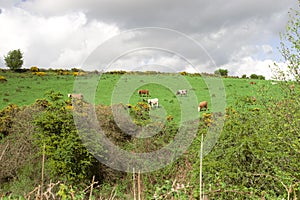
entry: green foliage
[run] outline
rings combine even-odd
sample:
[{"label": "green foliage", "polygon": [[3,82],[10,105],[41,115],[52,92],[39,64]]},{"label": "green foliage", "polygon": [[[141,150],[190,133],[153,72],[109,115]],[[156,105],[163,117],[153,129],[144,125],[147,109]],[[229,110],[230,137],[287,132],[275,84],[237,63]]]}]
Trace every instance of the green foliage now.
[{"label": "green foliage", "polygon": [[23,62],[23,54],[20,50],[20,49],[16,50],[13,50],[8,52],[7,56],[4,56],[5,63],[7,67],[14,71],[18,71],[17,70],[22,68]]},{"label": "green foliage", "polygon": [[153,197],[153,199],[157,200],[170,199],[177,199],[186,200],[190,199],[188,189],[184,184],[176,183],[176,181],[170,182],[172,181],[166,180],[162,186],[156,186],[155,193]]},{"label": "green foliage", "polygon": [[265,77],[262,75],[258,75],[258,79],[261,80],[265,80]]},{"label": "green foliage", "polygon": [[[253,102],[248,96],[243,99],[239,99],[234,107],[227,109],[226,118],[222,134],[212,152],[203,159],[203,177],[205,185],[205,192],[211,199],[255,199],[266,198],[271,199],[293,197],[298,197],[300,193],[299,187],[300,181],[299,165],[300,159],[300,150],[299,133],[300,127],[299,96],[279,101],[274,99],[260,109],[248,109]],[[194,165],[194,170],[200,165],[198,160]],[[290,187],[290,191],[285,189]]]},{"label": "green foliage", "polygon": [[251,74],[250,77],[252,79],[258,79],[258,75],[256,74]]},{"label": "green foliage", "polygon": [[245,75],[244,73],[242,76],[243,79],[246,79],[247,77],[246,73]]},{"label": "green foliage", "polygon": [[253,79],[265,80],[265,77],[263,75],[252,74],[251,73],[250,78]]},{"label": "green foliage", "polygon": [[280,50],[281,54],[288,65],[288,69],[287,73],[284,69],[281,69],[275,64],[278,68],[274,69],[275,73],[275,77],[280,80],[286,80],[291,78],[295,79],[299,84],[300,82],[300,35],[299,31],[300,23],[300,12],[299,8],[300,4],[300,1],[298,0],[298,9],[291,9],[289,13],[289,20],[286,25],[286,29],[284,33],[281,34],[281,41],[280,46],[281,44]]},{"label": "green foliage", "polygon": [[219,70],[215,70],[214,74],[220,75],[223,76],[228,76],[228,70],[226,69],[217,69]]},{"label": "green foliage", "polygon": [[75,200],[80,199],[84,199],[85,195],[84,191],[80,191],[80,189],[78,192],[78,189],[76,187],[74,188],[71,186],[68,187],[68,186],[64,184],[60,184],[59,186],[59,190],[56,194],[59,199],[64,200],[68,200],[70,199]]},{"label": "green foliage", "polygon": [[[265,199],[288,198],[287,188],[291,188],[290,196],[299,195],[299,129],[299,89],[296,83],[294,91],[287,94],[283,93],[279,85],[272,85],[266,81],[257,81],[257,87],[250,87],[248,80],[224,79],[228,106],[224,129],[216,145],[211,153],[205,157],[203,169],[205,193],[212,199]],[[27,128],[30,124],[29,116],[25,115],[20,118],[15,118],[12,122],[17,128],[11,127],[7,130],[15,129],[14,133],[25,136],[17,140],[10,137],[9,143],[23,151],[26,144],[30,147],[35,147],[29,133],[36,131],[34,144],[38,144],[40,153],[37,162],[41,162],[41,155],[44,143],[46,147],[45,176],[46,182],[59,180],[64,182],[62,187],[55,191],[57,198],[76,199],[73,195],[78,195],[79,200],[83,194],[82,189],[77,182],[84,183],[89,182],[95,173],[98,178],[100,186],[98,197],[109,198],[114,195],[120,199],[129,199],[132,195],[131,181],[132,175],[117,172],[96,162],[87,151],[81,141],[73,121],[74,102],[64,100],[66,96],[59,93],[50,92],[45,99],[39,99],[29,108],[42,109],[30,114],[36,119],[34,124],[36,129]],[[129,106],[119,105],[109,106],[111,92],[115,83],[119,81],[119,75],[104,74],[103,84],[97,93],[97,100],[108,106],[96,104],[95,109],[99,123],[109,139],[115,144],[126,151],[139,152],[150,152],[162,148],[172,141],[176,135],[179,128],[176,119],[178,113],[168,113],[176,110],[179,106],[174,94],[155,85],[147,85],[154,96],[159,98],[162,105],[168,112],[163,115],[164,123],[155,121],[155,116],[161,108],[149,110],[147,104],[135,93],[131,97]],[[212,113],[201,113],[198,133],[193,144],[183,156],[163,169],[150,173],[142,174],[142,193],[145,198],[153,199],[155,194],[157,199],[165,197],[171,199],[197,199],[199,180],[199,157],[200,135],[206,133],[208,127],[213,127]],[[23,86],[11,86],[13,90],[2,87],[3,91],[10,91],[9,95],[14,97],[15,88],[21,88],[20,95],[24,91],[34,93],[37,89],[35,82],[39,81],[43,91],[46,85],[53,87],[64,85],[64,94],[72,89],[73,76],[47,76],[45,81],[40,77],[24,74],[7,73],[6,75],[10,80],[16,77],[34,83]],[[11,189],[25,193],[40,183],[40,165],[34,165],[27,161],[28,167],[24,166],[21,162],[14,162],[23,169],[15,168],[11,173],[15,179],[14,185],[5,191]],[[154,130],[159,130],[153,137],[142,139],[133,137],[123,130],[115,123],[112,111],[115,106],[121,109],[139,126],[125,127],[129,130],[146,126]],[[203,99],[210,99],[204,81],[198,77],[186,76],[197,96]],[[0,163],[1,172],[8,169],[7,159],[13,155],[23,155],[18,152],[7,149],[3,158],[6,162]],[[33,176],[29,168],[39,170],[37,178]],[[177,183],[183,184],[185,187],[176,191]],[[91,138],[90,144],[97,144],[97,138]],[[6,144],[0,146],[0,153],[5,148]],[[27,184],[31,188],[26,191],[24,188]],[[82,102],[78,102],[85,106],[93,106]],[[99,144],[95,150],[102,150]],[[107,195],[103,196],[101,192],[105,190]],[[261,90],[266,93],[257,93]],[[16,145],[21,144],[22,149]],[[79,112],[84,115],[84,110]],[[193,193],[195,198],[190,198]]]},{"label": "green foliage", "polygon": [[131,107],[130,109],[130,113],[134,120],[134,122],[138,125],[144,126],[150,122],[150,117],[149,113],[150,111],[150,107],[148,103],[144,102],[138,102],[136,105]]},{"label": "green foliage", "polygon": [[47,157],[47,166],[51,175],[51,179],[57,179],[58,177],[69,182],[78,182],[86,180],[86,178],[90,176],[89,172],[94,160],[92,156],[83,145],[77,133],[77,131],[73,121],[73,117],[71,111],[67,109],[60,93],[49,92],[48,96],[50,104],[46,107],[46,111],[35,120],[35,124],[37,127],[36,141],[42,150],[45,144],[45,153]]}]

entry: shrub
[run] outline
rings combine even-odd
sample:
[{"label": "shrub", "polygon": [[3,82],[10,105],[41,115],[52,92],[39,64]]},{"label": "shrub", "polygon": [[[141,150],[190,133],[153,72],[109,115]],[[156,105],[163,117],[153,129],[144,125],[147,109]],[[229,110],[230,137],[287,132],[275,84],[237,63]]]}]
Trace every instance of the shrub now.
[{"label": "shrub", "polygon": [[31,72],[38,72],[39,70],[37,66],[32,66],[30,69]]},{"label": "shrub", "polygon": [[50,174],[50,178],[55,180],[59,178],[71,183],[78,183],[90,178],[92,172],[91,168],[95,160],[83,145],[74,123],[72,114],[70,110],[66,109],[66,105],[62,98],[64,96],[59,93],[49,92],[48,94],[49,102],[44,113],[37,117],[35,121],[36,129],[36,144],[42,149],[43,145],[46,144],[45,149],[47,160],[47,168]]},{"label": "shrub", "polygon": [[215,71],[214,74],[223,76],[225,76],[223,77],[228,76],[228,70],[226,69],[219,69]]},{"label": "shrub", "polygon": [[[300,125],[299,121],[300,115],[298,111],[300,107],[299,98],[288,98],[281,101],[271,100],[272,102],[264,108],[253,107],[252,109],[248,103],[254,101],[249,97],[247,97],[234,106],[238,108],[238,112],[231,108],[227,109],[224,127],[219,139],[213,150],[203,159],[203,179],[205,183],[205,193],[212,199],[260,199],[264,198],[269,199],[285,199],[298,197],[300,190],[299,186],[300,182],[299,166],[300,158],[300,150],[299,135]],[[195,170],[199,165],[199,160],[194,164]],[[193,173],[198,176],[196,171]]]},{"label": "shrub", "polygon": [[73,72],[73,76],[78,76],[79,74],[79,72]]},{"label": "shrub", "polygon": [[34,130],[33,121],[36,115],[37,115],[42,111],[41,107],[33,105],[29,107],[18,108],[16,105],[10,105],[1,112],[2,115],[4,112],[7,117],[5,119],[7,123],[5,124],[5,128],[8,134],[0,143],[0,152],[6,152],[1,155],[0,170],[0,193],[2,192],[3,187],[5,187],[7,191],[11,191],[15,195],[19,194],[22,195],[30,191],[34,187],[35,187],[40,180],[40,166],[39,166],[41,159],[38,158],[38,149],[33,143],[33,136]]},{"label": "shrub", "polygon": [[0,111],[0,139],[2,134],[2,137],[5,136],[9,135],[9,131],[13,124],[14,118],[16,115],[20,110],[20,109],[17,105],[13,104],[11,104],[7,106],[7,107]]},{"label": "shrub", "polygon": [[250,77],[252,79],[258,79],[258,75],[254,74],[251,74]]},{"label": "shrub", "polygon": [[7,82],[7,80],[5,76],[0,76],[0,82]]},{"label": "shrub", "polygon": [[40,71],[36,72],[32,72],[33,75],[41,76],[45,76],[46,74],[46,72],[43,72]]},{"label": "shrub", "polygon": [[36,75],[41,76],[45,76],[47,74],[44,72],[36,72]]},{"label": "shrub", "polygon": [[180,75],[185,76],[188,74],[187,72],[183,71],[184,72],[180,72]]}]

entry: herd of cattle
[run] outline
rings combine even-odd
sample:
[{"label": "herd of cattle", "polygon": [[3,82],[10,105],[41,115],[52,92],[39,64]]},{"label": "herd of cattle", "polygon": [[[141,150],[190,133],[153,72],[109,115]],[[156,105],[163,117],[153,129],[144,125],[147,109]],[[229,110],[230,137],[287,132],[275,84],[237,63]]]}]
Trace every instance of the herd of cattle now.
[{"label": "herd of cattle", "polygon": [[[155,107],[158,108],[159,106],[159,99],[157,98],[154,98],[150,99],[143,99],[143,101],[148,103],[151,108]],[[198,112],[203,111],[201,110],[205,108],[205,111],[209,110],[208,109],[208,103],[207,101],[203,101],[199,103],[198,108]],[[145,89],[143,90],[138,90],[138,93],[140,97],[150,97],[150,95],[149,90]],[[80,99],[82,100],[83,98],[83,94],[76,94],[72,93],[74,94],[68,94],[68,96],[69,98]],[[186,90],[188,89],[184,89],[182,90],[178,90],[176,93],[176,95],[185,96],[187,96],[188,91]]]},{"label": "herd of cattle", "polygon": [[[157,98],[154,98],[150,99],[143,99],[143,101],[148,103],[151,108],[155,107],[158,108],[159,106],[159,99]],[[207,101],[203,101],[199,103],[198,108],[198,112],[202,111],[202,109],[208,110],[208,103]],[[140,97],[150,97],[150,94],[148,89],[144,89],[142,90],[138,90],[138,93]],[[183,89],[181,90],[177,90],[176,95],[185,96],[187,96],[188,91],[187,89]],[[68,97],[71,98],[79,99],[83,99],[83,95],[81,94],[68,94]],[[295,85],[293,84],[289,86],[289,88],[292,92],[295,88]],[[250,85],[254,85],[257,83],[255,82],[250,82]],[[278,83],[276,82],[271,82],[272,85],[276,85]]]},{"label": "herd of cattle", "polygon": [[[158,108],[159,107],[158,98],[153,98],[155,99],[148,99],[143,101],[148,102],[148,103],[152,109],[154,106]],[[198,108],[198,112],[203,111],[201,110],[205,108],[205,111],[209,110],[208,109],[208,103],[207,101],[203,101],[199,103]],[[145,89],[143,90],[138,90],[138,93],[140,97],[145,97],[143,96],[149,97],[150,95],[149,90]],[[185,96],[187,96],[187,92],[188,93],[187,89],[183,89],[181,90],[177,90],[176,95]]]}]

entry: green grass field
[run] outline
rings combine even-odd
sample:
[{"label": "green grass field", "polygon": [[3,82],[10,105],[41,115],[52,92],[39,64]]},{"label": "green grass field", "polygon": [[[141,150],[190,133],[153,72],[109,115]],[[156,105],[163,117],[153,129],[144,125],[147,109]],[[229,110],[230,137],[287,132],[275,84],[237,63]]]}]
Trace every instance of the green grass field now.
[{"label": "green grass field", "polygon": [[[169,114],[174,115],[179,115],[181,101],[184,100],[191,104],[197,109],[197,102],[207,100],[211,106],[211,97],[217,96],[222,89],[223,85],[214,86],[213,92],[206,84],[203,78],[197,76],[163,75],[163,74],[152,76],[116,75],[106,74],[102,75],[96,85],[91,85],[90,80],[96,77],[82,77],[79,79],[71,75],[60,75],[52,74],[40,77],[29,73],[22,73],[0,72],[0,76],[5,76],[8,82],[0,83],[0,110],[10,104],[15,104],[19,106],[29,105],[35,102],[36,99],[44,98],[47,91],[53,90],[62,93],[67,100],[67,93],[80,91],[85,94],[86,99],[90,100],[97,104],[111,105],[117,103],[129,103],[133,105],[148,97],[139,97],[137,91],[140,89],[148,89],[152,98],[158,98],[161,107],[165,108]],[[270,81],[260,80],[254,80],[258,84],[250,86],[249,82],[253,80],[247,79],[240,79],[224,78],[222,81],[226,95],[219,98],[219,102],[226,103],[227,107],[233,105],[240,97],[251,96],[258,98],[280,98],[281,94],[279,85],[271,85]],[[189,91],[188,97],[181,97],[174,94],[175,89],[183,89],[187,88]],[[75,79],[80,86],[79,88],[74,85]],[[100,77],[96,76],[97,80]]]}]

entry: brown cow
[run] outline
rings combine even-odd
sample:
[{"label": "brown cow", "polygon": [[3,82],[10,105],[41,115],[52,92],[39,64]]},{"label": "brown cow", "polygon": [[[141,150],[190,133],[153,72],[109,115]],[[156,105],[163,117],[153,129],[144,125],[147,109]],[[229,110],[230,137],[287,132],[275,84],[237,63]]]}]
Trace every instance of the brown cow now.
[{"label": "brown cow", "polygon": [[251,85],[255,85],[257,83],[255,82],[250,82]]},{"label": "brown cow", "polygon": [[295,85],[293,84],[289,86],[290,91],[294,91],[295,87]]},{"label": "brown cow", "polygon": [[139,90],[138,92],[139,96],[145,96],[143,95],[149,96],[149,90]]},{"label": "brown cow", "polygon": [[208,109],[208,102],[207,101],[204,101],[200,102],[198,108],[198,112],[199,112],[203,109],[201,108],[205,108],[206,112]]}]

